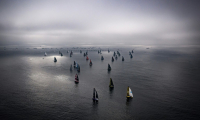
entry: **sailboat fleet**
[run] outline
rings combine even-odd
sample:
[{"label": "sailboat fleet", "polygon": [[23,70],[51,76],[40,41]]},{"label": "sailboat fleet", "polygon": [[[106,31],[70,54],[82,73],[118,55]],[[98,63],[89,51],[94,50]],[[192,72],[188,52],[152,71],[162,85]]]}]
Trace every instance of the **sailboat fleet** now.
[{"label": "sailboat fleet", "polygon": [[[126,98],[128,99],[133,98],[133,94],[131,89],[128,85],[127,89],[127,93]],[[99,101],[98,94],[95,88],[93,90],[93,98],[92,98],[94,102],[98,102]],[[120,53],[118,50],[116,54],[114,50],[114,52],[111,60],[113,62],[115,57],[116,60],[120,55]],[[79,64],[75,61],[74,62],[74,69],[78,70],[76,71],[79,72],[80,72],[80,68]],[[112,78],[110,78],[109,87],[111,89],[115,88],[114,87],[114,84]],[[79,83],[79,78],[77,72],[75,76],[75,81],[73,82],[78,83]],[[87,52],[83,54],[85,58],[86,55],[86,60],[89,60],[88,53],[88,51],[85,51]],[[134,53],[133,50],[131,52],[129,51],[130,58],[134,57],[133,56],[132,53]],[[110,71],[111,71],[111,67],[109,63],[108,66],[107,70]],[[72,71],[73,70],[72,63],[70,66],[70,71]],[[89,64],[91,67],[93,63],[92,64],[91,58]],[[61,51],[60,50],[59,53],[62,57],[63,55]],[[55,56],[54,58],[54,62],[57,62],[57,60]],[[70,54],[70,58],[71,57],[73,53],[71,50]],[[104,58],[105,57],[101,56],[101,60],[104,60]],[[100,51],[99,49],[98,54],[101,54],[101,50]],[[124,61],[124,57],[122,55],[122,61]],[[47,54],[45,51],[44,56],[48,55]],[[110,52],[109,48],[108,50],[108,54]],[[82,53],[81,49],[80,52],[81,53]],[[68,54],[68,51],[67,52]]]}]

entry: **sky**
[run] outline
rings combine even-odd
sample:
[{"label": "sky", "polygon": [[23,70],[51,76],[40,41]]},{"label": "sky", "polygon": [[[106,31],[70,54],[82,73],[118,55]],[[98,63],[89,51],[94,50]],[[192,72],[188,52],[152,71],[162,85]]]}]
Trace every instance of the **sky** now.
[{"label": "sky", "polygon": [[200,44],[200,4],[199,0],[0,0],[0,44],[103,44],[130,44],[191,44],[193,45]]}]

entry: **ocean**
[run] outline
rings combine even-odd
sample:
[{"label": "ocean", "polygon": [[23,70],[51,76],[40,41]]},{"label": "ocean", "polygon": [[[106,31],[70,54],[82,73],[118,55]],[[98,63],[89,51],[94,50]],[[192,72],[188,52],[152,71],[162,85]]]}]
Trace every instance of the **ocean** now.
[{"label": "ocean", "polygon": [[[193,46],[189,45],[174,46],[166,45],[140,45],[118,46],[95,46],[90,45],[76,46],[45,46],[34,45],[30,46],[0,46],[0,114],[1,120],[13,119],[28,120],[68,120],[72,119],[91,120],[105,120],[109,119],[118,120],[167,120],[171,119],[190,120],[200,118],[200,65],[200,46],[196,45]],[[70,72],[70,66],[75,60],[80,66],[80,74],[74,68]],[[133,93],[133,98],[127,102],[126,95],[128,85]],[[93,93],[93,88],[97,90],[99,98],[98,103],[92,101]],[[119,51],[121,55],[113,63],[111,60],[114,51]],[[88,57],[92,60],[93,65],[89,67],[89,61],[82,54],[88,50]],[[112,78],[114,85],[114,89],[109,89],[110,78]],[[79,83],[76,85],[74,81],[76,72],[79,77]],[[128,52],[134,50],[133,58],[130,57]],[[107,69],[109,63],[112,69],[109,73]],[[72,58],[66,51],[73,51]],[[59,51],[63,52],[63,56],[60,56]],[[53,62],[55,56],[58,62]],[[102,54],[97,54],[100,49]],[[48,56],[43,56],[45,51]],[[103,55],[104,61],[100,60]],[[124,55],[125,61],[121,60]],[[110,51],[108,54],[108,47]],[[81,49],[83,52],[79,53]]]}]

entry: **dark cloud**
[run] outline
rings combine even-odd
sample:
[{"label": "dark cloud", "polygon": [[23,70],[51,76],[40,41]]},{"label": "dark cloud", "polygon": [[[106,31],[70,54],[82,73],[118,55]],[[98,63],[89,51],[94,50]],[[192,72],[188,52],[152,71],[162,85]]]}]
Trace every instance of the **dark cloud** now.
[{"label": "dark cloud", "polygon": [[0,44],[7,43],[11,44],[18,43],[58,43],[62,44],[66,42],[97,43],[106,43],[110,44],[114,43],[135,44],[200,44],[199,40],[200,26],[199,22],[200,18],[200,2],[197,0],[139,0],[121,0],[81,1],[64,0],[58,1],[53,1],[49,0],[45,1],[33,0],[28,1],[26,0],[9,0],[11,1],[1,0],[0,3]]}]

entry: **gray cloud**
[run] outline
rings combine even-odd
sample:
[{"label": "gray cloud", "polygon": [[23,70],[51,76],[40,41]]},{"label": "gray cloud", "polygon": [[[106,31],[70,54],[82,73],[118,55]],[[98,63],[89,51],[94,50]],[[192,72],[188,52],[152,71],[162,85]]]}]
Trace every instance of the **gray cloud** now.
[{"label": "gray cloud", "polygon": [[95,43],[105,43],[112,44],[112,43],[137,44],[199,44],[200,23],[199,25],[200,15],[199,10],[200,6],[199,1],[194,0],[190,1],[186,0],[178,0],[174,1],[164,0],[126,0],[128,1],[120,0],[101,0],[93,1],[95,0],[77,1],[72,0],[64,1],[53,1],[49,0],[45,1],[34,0],[30,1],[20,0],[14,0],[8,1],[0,0],[0,43],[35,43],[42,44],[53,43],[58,43],[62,44],[68,42]]}]

